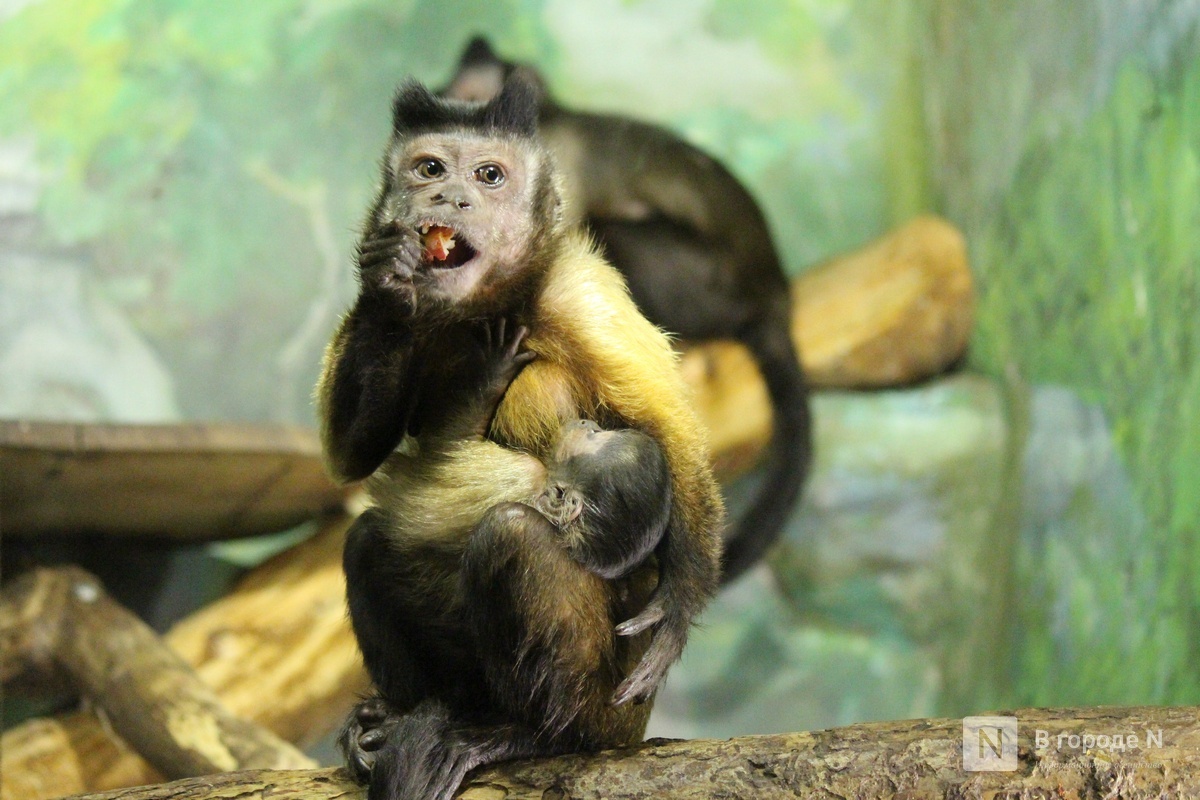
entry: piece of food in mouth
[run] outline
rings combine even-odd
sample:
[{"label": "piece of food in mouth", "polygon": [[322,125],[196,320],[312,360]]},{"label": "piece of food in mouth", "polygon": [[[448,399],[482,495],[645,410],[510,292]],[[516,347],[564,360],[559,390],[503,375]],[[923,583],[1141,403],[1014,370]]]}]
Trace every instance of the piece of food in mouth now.
[{"label": "piece of food in mouth", "polygon": [[456,246],[455,231],[451,228],[439,225],[431,226],[422,226],[421,231],[424,250],[424,258],[428,261],[435,262],[444,262],[450,257],[450,251]]}]

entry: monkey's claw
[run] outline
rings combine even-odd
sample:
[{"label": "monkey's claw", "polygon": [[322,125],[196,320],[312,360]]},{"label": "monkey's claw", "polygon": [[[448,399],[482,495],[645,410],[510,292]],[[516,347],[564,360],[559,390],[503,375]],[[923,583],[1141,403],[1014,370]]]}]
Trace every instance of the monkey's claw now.
[{"label": "monkey's claw", "polygon": [[615,631],[619,636],[634,636],[661,622],[665,615],[665,610],[658,603],[652,602],[634,617],[616,626]]}]

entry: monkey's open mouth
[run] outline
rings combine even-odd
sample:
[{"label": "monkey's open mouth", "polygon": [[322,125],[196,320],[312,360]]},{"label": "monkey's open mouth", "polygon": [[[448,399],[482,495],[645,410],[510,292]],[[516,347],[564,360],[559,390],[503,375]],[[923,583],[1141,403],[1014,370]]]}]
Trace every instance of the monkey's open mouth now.
[{"label": "monkey's open mouth", "polygon": [[461,266],[472,259],[478,253],[463,236],[451,228],[440,224],[426,223],[419,226],[423,246],[422,261],[436,268],[453,268]]}]

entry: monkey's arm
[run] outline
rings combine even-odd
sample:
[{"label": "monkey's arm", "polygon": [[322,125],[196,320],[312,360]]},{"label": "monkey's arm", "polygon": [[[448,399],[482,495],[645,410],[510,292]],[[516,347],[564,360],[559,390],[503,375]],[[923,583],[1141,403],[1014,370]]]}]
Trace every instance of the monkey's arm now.
[{"label": "monkey's arm", "polygon": [[404,325],[390,320],[377,301],[363,294],[354,308],[343,320],[337,333],[326,350],[322,375],[317,394],[323,448],[328,470],[339,480],[348,482],[369,476],[399,444],[416,403],[414,387],[414,350],[412,333]]},{"label": "monkey's arm", "polygon": [[392,225],[368,228],[356,250],[360,295],[326,350],[317,395],[323,447],[328,469],[337,479],[347,482],[368,477],[401,441],[416,403],[414,343],[411,322],[416,300],[413,276],[422,249],[414,232]]}]

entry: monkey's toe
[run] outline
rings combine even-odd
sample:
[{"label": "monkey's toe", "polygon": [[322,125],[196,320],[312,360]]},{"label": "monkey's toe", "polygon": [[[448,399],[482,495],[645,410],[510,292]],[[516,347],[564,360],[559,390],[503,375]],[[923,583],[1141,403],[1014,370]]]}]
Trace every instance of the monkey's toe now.
[{"label": "monkey's toe", "polygon": [[359,749],[368,752],[377,750],[387,741],[388,730],[383,727],[377,727],[364,731],[357,739]]},{"label": "monkey's toe", "polygon": [[375,753],[366,751],[361,749],[355,749],[347,756],[347,764],[358,783],[365,784],[369,783],[375,760]]},{"label": "monkey's toe", "polygon": [[364,729],[375,727],[387,719],[390,713],[390,708],[384,699],[378,697],[363,700],[355,710],[356,719]]},{"label": "monkey's toe", "polygon": [[642,611],[632,618],[616,626],[615,631],[619,636],[634,636],[661,622],[665,615],[664,609],[656,603],[651,603]]}]

